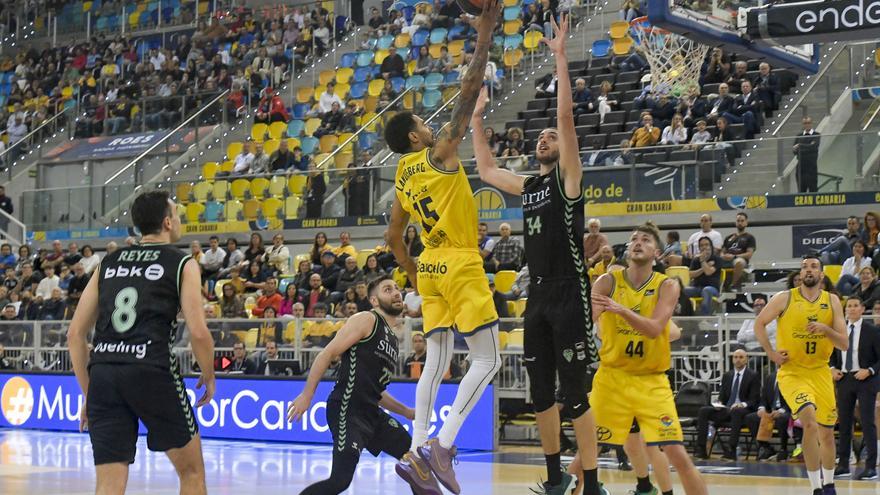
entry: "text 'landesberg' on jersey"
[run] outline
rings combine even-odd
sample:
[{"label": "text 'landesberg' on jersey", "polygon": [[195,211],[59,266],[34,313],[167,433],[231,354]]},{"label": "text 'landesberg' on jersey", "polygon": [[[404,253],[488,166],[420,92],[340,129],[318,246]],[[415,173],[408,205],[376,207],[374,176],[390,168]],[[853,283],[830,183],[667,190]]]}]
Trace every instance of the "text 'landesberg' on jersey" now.
[{"label": "text 'landesberg' on jersey", "polygon": [[164,244],[146,244],[120,249],[101,260],[99,276],[99,314],[96,326],[90,363],[146,364],[168,369],[171,365],[170,347],[174,340],[177,328],[177,317],[180,307],[180,283],[184,264],[191,257],[174,246]]},{"label": "text 'landesberg' on jersey", "polygon": [[399,161],[395,179],[396,194],[403,208],[422,226],[421,239],[426,248],[431,249],[442,248],[477,249],[477,228],[478,216],[472,190],[464,170],[460,165],[456,171],[448,171],[432,164],[429,157],[430,147],[421,151],[403,155]]}]

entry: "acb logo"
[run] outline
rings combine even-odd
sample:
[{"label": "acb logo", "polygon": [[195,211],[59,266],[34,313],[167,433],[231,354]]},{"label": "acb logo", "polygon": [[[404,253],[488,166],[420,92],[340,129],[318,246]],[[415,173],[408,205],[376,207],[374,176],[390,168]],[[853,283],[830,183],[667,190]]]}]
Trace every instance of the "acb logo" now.
[{"label": "acb logo", "polygon": [[596,432],[597,430],[597,438],[599,442],[606,441],[610,439],[612,435],[611,431],[608,427],[598,426]]},{"label": "acb logo", "polygon": [[478,210],[494,210],[506,208],[506,202],[504,198],[496,188],[483,187],[474,192],[474,199]]},{"label": "acb logo", "polygon": [[13,426],[18,426],[24,424],[30,417],[33,411],[34,403],[34,395],[32,387],[24,378],[16,376],[12,378],[4,385],[0,399],[0,410],[6,420]]}]

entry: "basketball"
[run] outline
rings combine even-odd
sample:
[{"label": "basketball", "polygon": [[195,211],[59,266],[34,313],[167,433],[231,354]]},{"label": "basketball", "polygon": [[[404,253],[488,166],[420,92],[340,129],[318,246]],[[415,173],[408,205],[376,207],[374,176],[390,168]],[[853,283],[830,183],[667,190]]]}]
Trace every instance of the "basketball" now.
[{"label": "basketball", "polygon": [[471,15],[478,16],[482,13],[485,0],[456,0],[456,2],[461,9],[466,13]]}]

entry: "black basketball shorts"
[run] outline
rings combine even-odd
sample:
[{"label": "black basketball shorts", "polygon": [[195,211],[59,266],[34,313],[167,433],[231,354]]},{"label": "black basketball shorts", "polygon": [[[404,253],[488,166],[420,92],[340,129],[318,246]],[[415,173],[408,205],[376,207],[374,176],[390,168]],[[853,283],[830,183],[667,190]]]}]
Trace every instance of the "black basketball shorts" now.
[{"label": "black basketball shorts", "polygon": [[358,404],[350,402],[346,406],[342,401],[330,399],[327,403],[326,411],[328,423],[334,442],[334,455],[341,454],[359,455],[362,449],[367,449],[374,457],[384,452],[399,460],[409,450],[411,443],[411,437],[402,424],[377,406]]},{"label": "black basketball shorts", "polygon": [[577,417],[588,409],[587,394],[589,390],[588,375],[592,362],[588,348],[588,339],[592,339],[593,330],[588,298],[589,284],[584,290],[578,277],[554,281],[532,282],[524,318],[524,358],[530,380],[532,398],[537,412],[543,411],[554,405],[557,373],[562,394],[573,417]]},{"label": "black basketball shorts", "polygon": [[147,445],[151,451],[163,451],[184,447],[198,432],[197,424],[181,378],[171,371],[152,366],[121,364],[93,364],[89,371],[90,379],[87,402],[88,428],[96,465],[122,462],[133,463],[135,458],[139,419],[147,428]]}]

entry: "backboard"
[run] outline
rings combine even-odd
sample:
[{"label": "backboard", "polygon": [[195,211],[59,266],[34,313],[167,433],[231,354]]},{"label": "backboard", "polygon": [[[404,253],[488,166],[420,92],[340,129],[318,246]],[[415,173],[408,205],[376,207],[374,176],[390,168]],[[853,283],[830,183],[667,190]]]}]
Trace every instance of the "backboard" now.
[{"label": "backboard", "polygon": [[684,35],[710,46],[721,46],[726,52],[742,54],[752,58],[766,60],[774,68],[788,68],[801,73],[814,73],[818,72],[819,45],[786,45],[776,44],[771,40],[750,40],[745,34],[745,25],[742,30],[738,29],[738,21],[740,9],[759,6],[766,2],[755,0],[746,0],[737,2],[729,0],[648,0],[648,17],[652,24],[676,33]]}]

